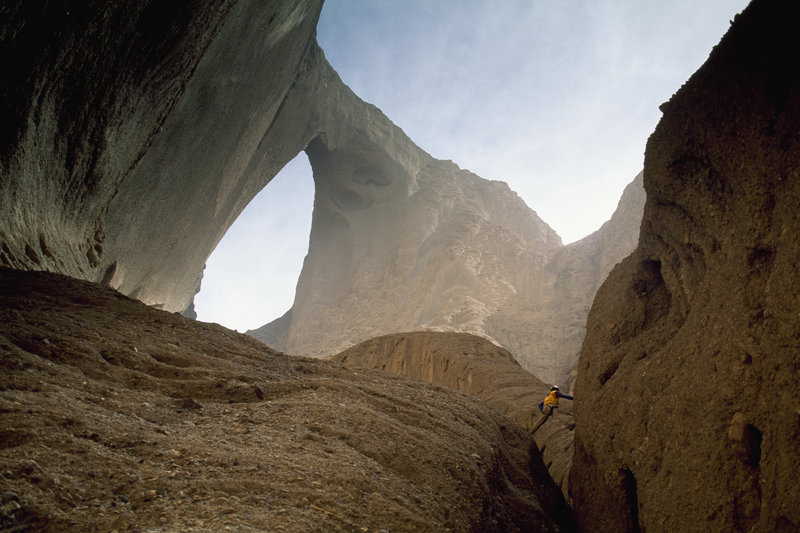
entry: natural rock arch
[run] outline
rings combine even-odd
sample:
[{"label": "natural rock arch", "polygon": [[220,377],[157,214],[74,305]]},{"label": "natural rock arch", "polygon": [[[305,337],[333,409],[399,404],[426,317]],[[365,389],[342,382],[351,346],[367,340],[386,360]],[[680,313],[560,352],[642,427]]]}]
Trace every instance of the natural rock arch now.
[{"label": "natural rock arch", "polygon": [[2,263],[16,268],[50,270],[109,284],[148,303],[174,311],[183,310],[193,298],[206,257],[245,205],[312,138],[325,113],[307,106],[307,91],[328,88],[337,81],[313,38],[322,0],[279,3],[221,1],[195,2],[176,9],[145,1],[121,6],[100,2],[59,13],[54,9],[36,13],[22,2],[8,8],[14,16],[4,17],[4,42],[19,59],[3,81],[11,120],[3,133],[3,179],[0,193]]},{"label": "natural rock arch", "polygon": [[[123,6],[98,3],[51,18],[24,10],[22,1],[3,24],[9,47],[22,57],[4,80],[12,120],[4,134],[2,184],[0,188],[0,263],[14,268],[48,270],[107,284],[148,304],[172,311],[185,311],[198,289],[206,259],[245,205],[297,154],[305,149],[314,168],[316,196],[309,252],[291,312],[277,322],[268,341],[294,353],[328,354],[375,335],[418,328],[476,333],[510,348],[525,366],[548,380],[565,379],[577,355],[589,301],[608,269],[634,247],[639,219],[613,238],[598,234],[569,247],[503,183],[484,180],[448,161],[437,161],[417,146],[378,109],[357,98],[330,67],[314,38],[322,0],[271,3],[243,0],[165,8],[144,0]],[[353,299],[371,303],[364,312],[380,316],[377,324],[368,324],[351,314],[334,315],[342,308],[359,310]],[[52,36],[41,47],[30,47],[38,34]],[[392,288],[386,295],[374,292],[380,284]],[[522,321],[518,309],[532,307]]]}]

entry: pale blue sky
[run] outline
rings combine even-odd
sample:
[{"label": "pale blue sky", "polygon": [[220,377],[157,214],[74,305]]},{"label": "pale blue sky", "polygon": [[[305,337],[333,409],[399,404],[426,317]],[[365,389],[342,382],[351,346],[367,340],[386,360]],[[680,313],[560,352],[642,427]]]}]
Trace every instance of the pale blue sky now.
[{"label": "pale blue sky", "polygon": [[[449,159],[487,179],[505,181],[568,243],[590,234],[612,215],[622,190],[642,168],[645,143],[660,117],[659,107],[696,71],[728,28],[730,20],[748,4],[745,0],[558,0],[326,0],[318,28],[318,40],[332,66],[359,97],[377,106],[422,148],[438,159]],[[209,259],[196,307],[200,318],[243,331],[261,326],[291,308],[297,278],[307,249],[313,193],[310,167],[302,153],[248,206]]]}]

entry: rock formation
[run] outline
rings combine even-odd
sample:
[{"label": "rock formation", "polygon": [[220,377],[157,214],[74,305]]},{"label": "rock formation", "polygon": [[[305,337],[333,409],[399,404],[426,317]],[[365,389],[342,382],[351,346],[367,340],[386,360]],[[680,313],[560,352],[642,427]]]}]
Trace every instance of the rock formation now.
[{"label": "rock formation", "polygon": [[[644,197],[640,176],[626,189],[617,212],[599,231],[578,242],[564,247],[559,237],[504,183],[482,179],[450,162],[421,157],[422,165],[405,171],[377,171],[372,166],[376,156],[359,147],[354,155],[348,145],[332,150],[313,142],[307,149],[317,183],[310,244],[292,309],[281,319],[249,333],[272,346],[291,353],[324,356],[380,334],[417,330],[464,332],[479,335],[508,349],[525,368],[544,380],[563,383],[577,359],[583,337],[586,313],[596,290],[612,266],[634,248]],[[330,183],[340,183],[340,187],[331,192]],[[383,144],[391,154],[396,148]],[[401,188],[398,176],[406,181]],[[387,190],[391,186],[403,192]]]},{"label": "rock formation", "polygon": [[[0,234],[3,264],[17,268],[52,270],[87,279],[102,279],[106,271],[118,287],[123,274],[130,281],[145,278],[149,251],[159,247],[157,230],[150,241],[129,241],[135,256],[108,258],[108,241],[123,240],[132,226],[125,227],[122,235],[116,236],[106,223],[111,201],[126,202],[120,191],[174,111],[199,63],[232,11],[233,2],[187,2],[180,7],[145,1],[117,5],[94,1],[75,5],[59,4],[37,5],[21,2],[5,2],[0,23],[4,54],[12,62],[2,81],[3,125],[0,152],[3,173],[0,189]],[[145,208],[131,201],[124,215],[134,221]],[[151,206],[167,200],[154,195],[146,199]],[[173,220],[156,222],[158,230],[167,230]],[[153,192],[144,182],[138,198]],[[184,231],[193,221],[184,220]]]},{"label": "rock formation", "polygon": [[3,111],[0,194],[0,262],[14,268],[55,271],[108,284],[151,305],[178,312],[188,306],[196,292],[205,260],[233,220],[261,188],[316,135],[323,119],[341,114],[336,102],[346,90],[327,64],[313,38],[322,0],[287,2],[233,1],[185,2],[179,7],[146,0],[122,3],[93,2],[35,7],[27,2],[5,2],[0,13],[0,35],[10,64],[2,79]]},{"label": "rock formation", "polygon": [[701,69],[662,107],[663,117],[647,144],[644,173],[647,198],[638,249],[611,272],[592,305],[576,383],[576,449],[571,488],[584,530],[597,531],[800,531],[800,402],[800,316],[798,261],[800,252],[800,35],[796,30],[800,6],[792,1],[756,0],[739,16]]},{"label": "rock formation", "polygon": [[[550,390],[550,386],[523,369],[508,351],[493,344],[483,338],[467,334],[428,332],[413,332],[388,335],[364,341],[330,358],[333,361],[352,366],[376,369],[393,374],[406,376],[448,387],[479,399],[529,430],[540,415],[536,407]],[[564,494],[568,496],[568,479],[572,463],[573,445],[572,402],[564,401],[560,407],[560,414],[537,430],[536,440],[551,477],[561,487]]]},{"label": "rock formation", "polygon": [[[308,151],[317,189],[310,249],[292,309],[263,333],[291,351],[324,354],[384,332],[423,328],[476,333],[509,349],[524,366],[548,381],[563,379],[582,337],[586,307],[606,271],[631,249],[637,230],[634,202],[623,198],[618,215],[597,234],[568,247],[507,187],[428,156],[376,109],[357,98],[328,66],[313,36],[322,1],[270,2],[248,0],[33,3],[16,0],[0,6],[0,37],[7,66],[0,81],[0,264],[22,270],[48,270],[110,285],[149,304],[180,312],[192,301],[206,257],[245,204],[299,151]],[[790,0],[754,0],[699,71],[663,108],[664,117],[648,143],[644,174],[647,199],[637,250],[614,269],[595,297],[577,372],[575,464],[569,484],[583,525],[591,531],[797,531],[800,527],[798,378],[800,206],[800,44],[796,28],[800,7]],[[200,501],[219,496],[219,471],[251,479],[260,466],[250,455],[240,464],[227,464],[226,446],[245,446],[257,410],[227,404],[292,393],[298,402],[285,407],[299,434],[283,436],[285,459],[307,444],[320,456],[329,442],[366,472],[391,475],[398,492],[380,497],[389,520],[398,505],[414,517],[423,509],[434,529],[512,527],[514,513],[550,527],[538,504],[509,488],[513,508],[497,507],[498,485],[512,478],[534,491],[518,453],[504,446],[525,436],[473,402],[365,371],[356,373],[313,360],[293,367],[280,354],[254,355],[254,341],[230,340],[219,328],[210,339],[175,316],[71,287],[74,281],[42,277],[55,293],[37,297],[16,278],[4,287],[3,321],[3,527],[74,526],[92,504],[112,529],[136,523],[126,511],[149,503],[146,524],[158,528],[175,507],[159,507],[161,500],[201,475]],[[287,501],[302,502],[302,520],[328,520],[369,508],[374,479],[357,475],[345,503],[294,476],[278,461],[267,464],[282,476]],[[364,418],[344,419],[334,403],[343,388],[388,436],[409,425],[427,435],[410,447],[374,449],[365,434],[346,439]],[[434,461],[421,467],[408,458],[448,441],[436,428],[455,411],[468,423],[447,419],[464,447],[443,471]],[[424,475],[470,482],[469,496],[450,488],[444,501],[425,506],[444,481],[419,492],[416,482]],[[283,389],[254,388],[251,378],[270,384],[303,372],[300,367],[328,376]],[[220,527],[228,509],[269,513],[271,507],[221,503],[205,508]],[[186,460],[178,447],[196,445],[183,432],[218,443],[218,447]],[[451,504],[475,495],[485,514],[450,517]],[[87,457],[107,460],[102,469],[116,485],[101,485],[96,471],[82,470]],[[212,406],[199,429],[183,422],[204,401]],[[236,409],[233,436],[214,421]],[[331,423],[310,422],[309,404]],[[176,528],[193,524],[179,512]],[[113,491],[133,485],[132,496]],[[643,197],[634,186],[625,197]],[[133,467],[141,476],[124,478]]]},{"label": "rock formation", "polygon": [[[565,272],[552,273],[548,261],[561,246],[558,237],[504,184],[482,180],[448,162],[436,161],[409,140],[382,113],[353,94],[331,69],[313,38],[322,0],[268,3],[253,0],[194,2],[176,8],[144,0],[123,5],[95,2],[79,6],[35,8],[22,1],[4,5],[0,33],[11,64],[2,81],[4,113],[0,191],[0,263],[15,268],[53,271],[106,284],[146,303],[172,311],[188,309],[199,285],[205,260],[241,210],[289,160],[305,148],[315,169],[316,197],[310,250],[291,312],[262,337],[293,353],[328,354],[379,333],[422,328],[477,333],[510,348],[525,366],[550,381],[564,377],[577,356],[586,309],[605,269],[575,275],[575,261],[593,269],[591,256],[571,257]],[[610,242],[634,243],[636,224]],[[629,248],[604,252],[613,265]]]},{"label": "rock formation", "polygon": [[102,286],[48,273],[11,271],[0,267],[0,409],[0,528],[4,531],[100,532],[105,531],[409,531],[575,531],[571,513],[520,425],[473,398],[427,384],[374,371],[277,353],[247,336],[151,308]]}]

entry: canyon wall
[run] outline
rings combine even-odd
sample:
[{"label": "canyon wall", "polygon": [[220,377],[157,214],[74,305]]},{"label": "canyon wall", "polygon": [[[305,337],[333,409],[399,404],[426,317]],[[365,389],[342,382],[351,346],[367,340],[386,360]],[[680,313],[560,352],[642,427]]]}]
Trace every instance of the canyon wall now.
[{"label": "canyon wall", "polygon": [[800,6],[790,1],[755,0],[735,21],[706,63],[662,108],[663,116],[647,145],[644,174],[647,196],[638,249],[613,270],[599,291],[590,312],[575,388],[576,449],[571,489],[584,531],[800,531],[800,451],[800,316],[800,219],[800,35],[796,30]]},{"label": "canyon wall", "polygon": [[[437,384],[477,398],[529,430],[541,415],[537,406],[550,391],[550,386],[522,368],[510,353],[483,338],[467,334],[431,332],[412,332],[393,334],[369,339],[332,356],[330,360],[352,367],[363,367]],[[539,429],[536,434],[536,442],[531,441],[531,446],[537,446],[550,475],[567,497],[569,474],[572,464],[574,427],[571,401],[562,401],[558,415]]]},{"label": "canyon wall", "polygon": [[290,353],[326,356],[378,335],[417,330],[462,332],[481,336],[509,350],[523,366],[542,380],[564,384],[578,357],[590,302],[608,271],[635,247],[644,198],[640,174],[626,189],[614,217],[595,233],[566,247],[555,232],[503,182],[485,180],[451,162],[422,157],[422,164],[410,167],[395,153],[406,139],[398,136],[368,150],[352,142],[332,149],[315,140],[307,150],[314,171],[316,191],[309,252],[305,260],[292,309],[282,318],[250,333],[269,345]]},{"label": "canyon wall", "polygon": [[305,149],[313,165],[316,193],[310,246],[292,309],[283,318],[254,333],[288,352],[325,355],[379,334],[417,329],[474,333],[507,348],[523,366],[546,381],[566,380],[584,334],[584,319],[597,287],[621,258],[592,304],[577,373],[575,467],[569,484],[584,528],[593,531],[797,531],[800,527],[799,443],[800,233],[796,206],[800,205],[800,44],[796,28],[800,7],[788,0],[757,0],[740,16],[706,63],[663,108],[664,117],[648,142],[643,179],[647,197],[639,236],[639,215],[645,194],[636,182],[627,190],[614,217],[594,235],[568,246],[503,183],[484,180],[448,161],[433,160],[374,107],[359,100],[329,67],[313,36],[322,1],[272,2],[217,0],[176,5],[142,0],[121,4],[95,1],[80,3],[5,2],[0,9],[0,36],[7,65],[0,83],[0,264],[17,269],[51,271],[104,283],[152,305],[182,312],[195,295],[206,258],[243,207],[295,155]]}]

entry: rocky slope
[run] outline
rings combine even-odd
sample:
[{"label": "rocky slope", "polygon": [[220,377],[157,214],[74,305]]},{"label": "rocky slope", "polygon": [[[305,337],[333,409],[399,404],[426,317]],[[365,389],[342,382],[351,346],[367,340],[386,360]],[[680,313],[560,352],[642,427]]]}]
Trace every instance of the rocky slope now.
[{"label": "rocky slope", "polygon": [[[540,415],[536,406],[549,393],[550,387],[522,368],[508,351],[493,344],[481,337],[465,334],[429,332],[413,332],[388,335],[367,340],[331,357],[330,360],[351,366],[364,367],[438,384],[477,398],[514,420],[527,429],[531,428]],[[563,401],[559,416],[539,429],[535,436],[544,461],[552,477],[567,496],[568,478],[572,463],[573,447],[572,402]]]},{"label": "rocky slope", "polygon": [[249,337],[149,307],[97,285],[55,275],[0,269],[0,406],[4,415],[0,439],[0,529],[11,531],[223,531],[559,531],[574,531],[569,511],[526,433],[517,423],[469,397],[415,381],[314,359],[294,358],[273,351]]},{"label": "rocky slope", "polygon": [[663,117],[647,145],[644,174],[647,199],[638,250],[614,269],[599,291],[591,310],[576,383],[576,452],[571,487],[583,529],[597,531],[800,531],[800,451],[800,335],[798,258],[800,254],[800,133],[800,36],[795,28],[800,12],[797,2],[755,0],[733,25],[702,68],[663,106]]}]

